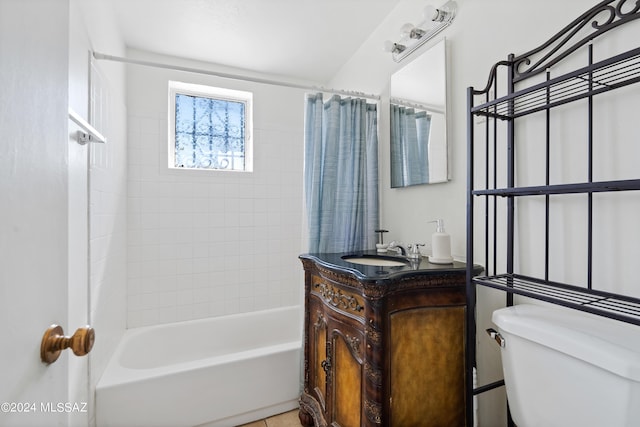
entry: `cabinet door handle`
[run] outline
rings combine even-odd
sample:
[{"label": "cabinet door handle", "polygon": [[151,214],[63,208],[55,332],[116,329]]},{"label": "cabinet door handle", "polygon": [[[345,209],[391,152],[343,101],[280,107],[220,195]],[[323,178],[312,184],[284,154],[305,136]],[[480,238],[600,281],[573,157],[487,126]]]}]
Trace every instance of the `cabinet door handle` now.
[{"label": "cabinet door handle", "polygon": [[332,366],[331,358],[332,352],[332,343],[330,340],[325,343],[325,349],[326,359],[321,362],[321,366],[325,372],[328,380],[330,375],[330,371]]},{"label": "cabinet door handle", "polygon": [[321,365],[326,374],[329,375],[329,374],[331,367],[331,361],[329,357],[321,362]]}]

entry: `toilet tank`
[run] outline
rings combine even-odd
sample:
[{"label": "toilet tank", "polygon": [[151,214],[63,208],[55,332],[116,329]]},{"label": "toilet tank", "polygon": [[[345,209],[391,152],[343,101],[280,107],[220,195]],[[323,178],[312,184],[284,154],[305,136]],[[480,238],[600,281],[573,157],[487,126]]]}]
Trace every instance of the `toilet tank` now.
[{"label": "toilet tank", "polygon": [[552,307],[524,304],[496,310],[492,318],[504,340],[504,346],[501,350],[506,390],[512,416],[518,427],[590,427],[627,427],[640,425],[640,326],[633,325],[557,306]]}]

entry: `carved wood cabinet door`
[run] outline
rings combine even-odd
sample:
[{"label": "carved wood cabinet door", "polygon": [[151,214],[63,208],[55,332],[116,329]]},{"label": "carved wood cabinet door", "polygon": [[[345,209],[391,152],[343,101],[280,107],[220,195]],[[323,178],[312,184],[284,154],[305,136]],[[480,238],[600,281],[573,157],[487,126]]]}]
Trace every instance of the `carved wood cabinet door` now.
[{"label": "carved wood cabinet door", "polygon": [[322,304],[315,296],[311,296],[309,300],[309,324],[308,337],[309,355],[307,375],[308,387],[308,393],[319,403],[321,411],[325,418],[327,417],[327,404],[329,399],[327,394],[329,374],[330,361],[327,356],[327,343],[329,343],[329,336],[327,323],[327,319],[323,310]]},{"label": "carved wood cabinet door", "polygon": [[343,427],[358,427],[362,426],[363,368],[363,347],[364,338],[362,332],[346,323],[330,317],[329,324],[331,336],[327,350],[331,362],[329,383],[330,387],[329,391],[331,398],[331,411],[328,424]]},{"label": "carved wood cabinet door", "polygon": [[309,392],[320,405],[324,418],[328,425],[343,427],[360,427],[362,414],[362,384],[363,346],[364,338],[361,330],[339,320],[340,315],[333,317],[331,309],[327,309],[318,298],[312,297],[310,301],[310,318],[311,330],[309,338]]}]

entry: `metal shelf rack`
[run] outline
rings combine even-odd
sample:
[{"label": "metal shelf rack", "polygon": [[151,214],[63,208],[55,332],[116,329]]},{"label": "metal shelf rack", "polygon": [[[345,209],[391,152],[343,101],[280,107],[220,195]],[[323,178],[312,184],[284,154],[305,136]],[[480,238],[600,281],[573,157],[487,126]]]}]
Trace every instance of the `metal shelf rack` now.
[{"label": "metal shelf rack", "polygon": [[476,277],[472,281],[477,285],[486,286],[512,293],[580,310],[634,324],[640,325],[640,300],[633,298],[601,291],[544,280],[517,274],[502,274],[494,276]]},{"label": "metal shelf rack", "polygon": [[[606,33],[640,17],[640,4],[630,5],[624,0],[606,0],[600,2],[570,23],[541,46],[518,56],[512,55],[492,66],[486,86],[481,89],[467,88],[468,187],[467,194],[467,350],[467,402],[473,402],[473,396],[503,385],[503,381],[477,387],[471,383],[476,360],[476,286],[484,286],[506,292],[506,305],[514,304],[514,295],[519,295],[633,324],[640,325],[640,298],[596,290],[593,281],[593,197],[594,193],[640,191],[640,179],[598,181],[593,179],[594,164],[597,160],[594,155],[594,97],[640,82],[640,46],[599,61],[594,61],[594,40]],[[586,262],[585,283],[567,284],[551,280],[549,272],[551,201],[568,194],[583,194],[587,199]],[[580,108],[586,109],[587,137],[586,182],[552,183],[550,179],[550,147],[557,142],[552,140],[550,126],[552,110],[580,101]],[[517,198],[543,196],[545,211],[544,277],[532,277],[518,273],[515,267]],[[546,129],[539,138],[545,142],[540,145],[546,152],[544,185],[516,186],[516,121],[534,114],[541,116]],[[485,275],[476,277],[472,269],[476,245],[484,249]],[[586,52],[587,64],[553,77],[551,71],[572,64],[578,52]],[[467,404],[467,426],[474,425],[474,413],[472,405]],[[635,25],[632,35],[637,37],[639,27]],[[476,161],[476,153],[482,153],[481,160]],[[484,123],[477,125],[480,118]]]}]

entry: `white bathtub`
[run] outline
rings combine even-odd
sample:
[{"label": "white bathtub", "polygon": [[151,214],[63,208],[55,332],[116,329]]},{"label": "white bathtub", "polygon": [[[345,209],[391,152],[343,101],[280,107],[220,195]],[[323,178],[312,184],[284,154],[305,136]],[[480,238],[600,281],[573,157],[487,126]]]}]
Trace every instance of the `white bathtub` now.
[{"label": "white bathtub", "polygon": [[302,326],[301,307],[294,306],[256,312],[199,320],[131,329],[126,331],[96,388],[96,421],[98,427],[116,426],[129,427],[195,426],[222,427],[238,425],[296,408],[300,389],[300,364],[302,349],[301,334]]}]

